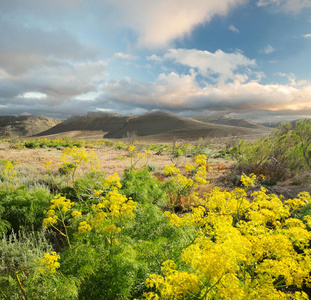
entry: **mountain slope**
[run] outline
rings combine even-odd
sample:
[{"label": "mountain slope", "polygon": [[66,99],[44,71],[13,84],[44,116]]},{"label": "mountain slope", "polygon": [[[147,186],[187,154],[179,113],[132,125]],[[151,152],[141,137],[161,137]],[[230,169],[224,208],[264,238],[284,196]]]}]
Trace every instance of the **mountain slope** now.
[{"label": "mountain slope", "polygon": [[269,132],[265,127],[260,126],[260,128],[250,128],[231,126],[220,124],[210,124],[189,118],[180,116],[164,111],[154,111],[156,112],[151,112],[129,119],[127,123],[123,127],[118,130],[107,133],[104,137],[107,138],[121,138],[126,136],[127,132],[135,132],[139,136],[147,136],[166,140],[175,137],[190,140],[194,140],[200,137],[226,137],[231,135],[236,136],[236,135],[240,136],[256,134],[264,134]]},{"label": "mountain slope", "polygon": [[106,133],[110,131],[114,131],[119,129],[126,124],[131,117],[129,116],[122,116],[118,114],[95,112],[90,112],[85,115],[81,115],[73,116],[52,128],[37,135],[38,136],[57,134],[62,133],[76,131],[102,131],[102,134]]},{"label": "mountain slope", "polygon": [[208,123],[222,124],[225,125],[243,127],[248,128],[261,129],[266,126],[260,125],[248,119],[246,119],[234,118],[228,115],[224,114],[218,114],[208,115],[204,114],[206,115],[200,115],[193,117],[193,119]]},{"label": "mountain slope", "polygon": [[133,116],[108,113],[89,113],[85,115],[74,116],[51,128],[36,135],[57,138],[65,136],[82,139],[100,139],[105,138],[114,139],[118,139],[126,137],[128,133],[135,132],[138,137],[145,140],[169,141],[175,138],[181,138],[187,140],[195,140],[201,137],[217,137],[238,136],[242,137],[249,136],[255,138],[268,134],[269,130],[265,127],[261,126],[253,128],[242,127],[208,123],[181,116],[165,111],[153,111],[141,115]]},{"label": "mountain slope", "polygon": [[28,137],[36,134],[42,131],[47,130],[53,127],[61,122],[61,120],[47,117],[45,116],[29,115],[31,116],[17,116],[11,115],[9,116],[0,116],[0,137],[4,138],[23,137]]}]

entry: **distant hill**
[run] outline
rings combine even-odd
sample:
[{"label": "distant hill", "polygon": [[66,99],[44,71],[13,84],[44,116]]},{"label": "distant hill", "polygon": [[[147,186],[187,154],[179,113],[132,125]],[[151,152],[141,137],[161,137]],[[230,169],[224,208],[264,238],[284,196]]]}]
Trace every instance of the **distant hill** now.
[{"label": "distant hill", "polygon": [[3,138],[24,137],[28,137],[36,134],[40,132],[48,129],[60,123],[62,120],[52,118],[44,116],[39,116],[35,115],[23,116],[8,115],[4,116],[0,116],[0,137]]},{"label": "distant hill", "polygon": [[242,127],[249,128],[259,129],[263,129],[264,125],[262,124],[258,124],[248,119],[234,118],[229,115],[225,114],[217,114],[209,115],[203,114],[205,115],[200,115],[193,117],[193,119],[208,123],[221,124],[225,125]]},{"label": "distant hill", "polygon": [[63,133],[75,131],[101,131],[102,136],[103,135],[111,131],[115,131],[123,127],[127,123],[131,116],[123,116],[116,113],[94,112],[90,112],[85,115],[76,115],[69,118],[54,127],[40,133],[36,136],[42,136]]},{"label": "distant hill", "polygon": [[118,139],[126,137],[128,133],[135,132],[140,140],[157,141],[170,141],[175,138],[189,140],[195,140],[201,137],[218,137],[220,138],[229,136],[252,137],[252,138],[261,137],[269,133],[270,130],[262,126],[251,128],[208,123],[181,116],[165,111],[154,111],[135,116],[131,115],[121,115],[114,113],[105,113],[101,112],[89,113],[85,115],[77,115],[70,118],[45,131],[35,134],[41,137],[60,138],[66,136],[82,139],[91,139],[96,140],[104,138],[113,139]]},{"label": "distant hill", "polygon": [[160,140],[172,140],[172,138],[178,138],[188,140],[196,140],[201,137],[203,138],[207,137],[214,138],[214,137],[221,138],[230,136],[249,137],[260,137],[267,134],[271,131],[265,127],[255,128],[249,128],[232,126],[220,124],[205,123],[191,118],[183,117],[164,111],[156,111],[138,116],[130,120],[126,126],[121,130],[104,136],[110,138],[119,138],[126,132],[135,131],[137,135],[145,136],[149,136],[149,139]]},{"label": "distant hill", "polygon": [[[292,125],[292,129],[295,126],[298,121],[303,120],[305,119],[295,119],[297,120],[286,121],[280,122],[282,121],[274,122],[264,122],[259,124],[267,127],[275,128],[277,127],[281,124],[285,122],[290,122]],[[310,120],[311,118],[305,118]]]}]

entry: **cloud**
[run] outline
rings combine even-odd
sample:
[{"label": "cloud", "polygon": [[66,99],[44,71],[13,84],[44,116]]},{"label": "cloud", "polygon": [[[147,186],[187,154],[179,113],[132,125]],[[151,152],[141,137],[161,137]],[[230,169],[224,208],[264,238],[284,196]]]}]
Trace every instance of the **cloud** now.
[{"label": "cloud", "polygon": [[309,84],[307,80],[302,80],[296,81],[296,78],[294,74],[292,73],[288,74],[286,73],[279,72],[275,73],[275,75],[283,77],[286,77],[288,80],[288,84],[291,86],[305,86]]},{"label": "cloud", "polygon": [[143,47],[152,48],[156,47],[159,48],[168,46],[174,40],[178,38],[182,38],[193,30],[197,26],[210,21],[215,16],[225,16],[234,8],[246,2],[246,0],[224,0],[220,1],[208,0],[166,0],[148,1],[134,0],[130,1],[126,0],[110,0],[111,5],[117,7],[119,11],[119,17],[118,22],[128,26],[137,33],[138,41],[138,45]]},{"label": "cloud", "polygon": [[125,103],[132,106],[136,106],[137,105],[147,109],[152,108],[164,107],[177,108],[182,108],[185,104],[186,95],[190,95],[198,90],[198,86],[194,78],[194,75],[180,75],[172,71],[170,74],[160,74],[155,82],[139,82],[135,81],[130,78],[126,78],[106,83],[105,88],[105,93],[109,99],[113,99],[115,101]]},{"label": "cloud", "polygon": [[163,58],[168,60],[172,60],[176,63],[182,64],[187,66],[191,68],[195,68],[201,75],[208,76],[217,76],[217,81],[224,82],[230,79],[234,79],[236,72],[241,68],[255,67],[257,62],[248,58],[241,53],[237,51],[233,53],[226,53],[221,50],[217,50],[214,54],[208,51],[202,51],[195,49],[172,49],[164,54]]},{"label": "cloud", "polygon": [[[30,17],[27,26],[25,20],[19,23],[9,14],[10,18],[4,17],[4,10],[18,10],[17,5],[11,5],[6,2],[0,15],[0,105],[6,105],[5,109],[1,109],[1,113],[14,113],[31,110],[43,113],[58,111],[62,113],[71,114],[70,109],[65,110],[64,107],[68,107],[69,103],[73,104],[72,112],[76,109],[74,102],[76,96],[97,91],[101,86],[102,82],[107,76],[107,63],[99,59],[102,54],[102,49],[86,42],[82,42],[74,34],[69,31],[52,26],[48,28],[41,26],[32,24],[33,20]],[[56,0],[55,5],[61,5]],[[24,7],[22,2],[20,10]]]},{"label": "cloud", "polygon": [[116,53],[114,55],[115,58],[126,59],[130,60],[134,60],[138,59],[138,57],[132,54],[128,54],[120,52]]},{"label": "cloud", "polygon": [[310,34],[306,34],[302,36],[305,38],[311,38],[311,33]]},{"label": "cloud", "polygon": [[89,0],[70,0],[62,1],[60,0],[50,1],[31,0],[33,1],[19,1],[19,6],[12,1],[2,1],[0,15],[8,22],[13,23],[27,27],[36,27],[40,28],[44,31],[53,31],[63,29],[74,32],[76,36],[82,36],[87,28],[92,29],[93,32],[90,38],[94,35],[98,35],[101,39],[113,32],[118,33],[123,30],[127,31],[132,30],[139,46],[149,48],[161,48],[171,46],[173,41],[189,35],[196,26],[209,22],[216,16],[226,16],[235,8],[248,2],[248,0],[224,0],[220,1],[208,0],[162,0],[152,1],[148,0],[144,1],[140,0],[93,0],[91,5]]},{"label": "cloud", "polygon": [[160,62],[164,60],[160,57],[154,54],[150,56],[148,56],[145,58],[149,61],[153,61]]},{"label": "cloud", "polygon": [[230,25],[228,28],[229,30],[234,32],[239,33],[240,32],[234,25]]},{"label": "cloud", "polygon": [[[20,76],[12,76],[5,78],[0,78],[0,90],[2,91],[0,97],[0,105],[7,105],[7,109],[3,112],[13,113],[29,110],[30,107],[34,112],[39,111],[42,113],[55,112],[66,114],[70,114],[77,110],[80,106],[80,102],[86,101],[78,101],[74,98],[93,92],[97,92],[100,89],[107,74],[107,64],[101,60],[96,62],[74,63],[65,63],[56,65],[43,65],[41,68],[37,67]],[[88,105],[84,104],[84,109],[87,109]]]},{"label": "cloud", "polygon": [[275,47],[274,49],[271,45],[267,45],[265,48],[259,51],[260,52],[268,55],[269,54],[270,54],[275,51]]},{"label": "cloud", "polygon": [[273,9],[279,9],[289,13],[298,13],[302,11],[303,9],[307,8],[311,8],[311,4],[310,0],[261,0],[257,1],[257,6],[261,7],[266,6],[272,6]]},{"label": "cloud", "polygon": [[18,27],[11,24],[0,21],[0,68],[10,75],[20,75],[39,67],[45,66],[49,67],[69,60],[74,61],[80,61],[94,59],[100,56],[101,51],[97,48],[93,46],[83,44],[76,38],[72,35],[66,32],[57,30],[51,31],[45,31],[39,28],[30,28]]},{"label": "cloud", "polygon": [[117,104],[130,106],[143,109],[167,109],[181,112],[190,110],[199,112],[203,110],[216,111],[235,111],[244,112],[257,111],[258,114],[274,113],[275,115],[284,113],[289,114],[310,114],[311,110],[311,104],[309,100],[311,97],[311,85],[298,86],[277,84],[261,84],[255,81],[250,81],[246,82],[242,75],[237,77],[234,81],[226,84],[199,86],[197,82],[194,74],[182,75],[173,72],[169,74],[160,74],[155,82],[140,82],[127,78],[107,83],[105,87],[105,97]]}]

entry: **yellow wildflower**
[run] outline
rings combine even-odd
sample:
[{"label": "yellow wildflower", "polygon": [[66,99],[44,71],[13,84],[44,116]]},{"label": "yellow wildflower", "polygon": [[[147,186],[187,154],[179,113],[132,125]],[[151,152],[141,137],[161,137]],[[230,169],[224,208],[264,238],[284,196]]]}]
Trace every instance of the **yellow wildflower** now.
[{"label": "yellow wildflower", "polygon": [[78,217],[82,215],[82,213],[76,210],[71,213],[72,217],[75,217],[73,218]]},{"label": "yellow wildflower", "polygon": [[60,258],[60,256],[54,251],[50,253],[45,253],[43,257],[39,261],[42,266],[40,270],[40,271],[42,274],[47,273],[55,273],[57,268],[61,267],[58,261]]},{"label": "yellow wildflower", "polygon": [[85,233],[90,232],[92,228],[91,227],[86,221],[81,222],[79,223],[78,232],[81,233]]}]

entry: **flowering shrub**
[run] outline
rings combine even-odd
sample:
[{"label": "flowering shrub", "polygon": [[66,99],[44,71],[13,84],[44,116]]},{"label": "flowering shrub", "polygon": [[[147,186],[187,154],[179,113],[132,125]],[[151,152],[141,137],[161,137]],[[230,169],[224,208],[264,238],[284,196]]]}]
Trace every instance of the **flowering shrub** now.
[{"label": "flowering shrub", "polygon": [[[0,232],[4,232],[0,254],[3,261],[0,267],[0,295],[6,299],[128,299],[142,298],[149,299],[308,299],[307,290],[310,286],[311,256],[311,199],[308,193],[300,193],[295,199],[287,199],[268,193],[265,188],[255,191],[250,197],[246,190],[258,180],[264,180],[257,175],[241,176],[242,187],[229,192],[216,187],[203,195],[201,187],[207,185],[207,158],[203,155],[195,156],[192,164],[186,165],[184,171],[173,164],[164,168],[166,182],[159,181],[147,168],[135,170],[136,154],[144,154],[137,144],[119,144],[120,148],[128,151],[129,159],[133,154],[132,167],[125,170],[122,177],[116,173],[106,178],[102,172],[91,172],[73,181],[72,185],[60,190],[61,194],[55,195],[55,188],[50,192],[34,187],[1,185],[0,196]],[[64,150],[64,165],[69,164],[86,172],[92,171],[99,162],[91,157],[92,152],[78,147]],[[49,176],[54,176],[52,163],[46,165]],[[183,207],[182,214],[176,215],[177,208]],[[14,240],[10,236],[21,229]],[[68,168],[71,179],[74,175],[72,169]],[[45,242],[38,235],[39,229]],[[42,224],[47,228],[41,232]],[[22,231],[28,233],[24,239]]]},{"label": "flowering shrub", "polygon": [[152,155],[150,149],[144,150],[143,152],[137,144],[138,142],[136,141],[132,143],[131,144],[127,144],[125,148],[128,152],[128,156],[120,156],[119,158],[120,160],[129,159],[130,163],[130,168],[133,169],[135,168],[139,161],[145,160],[144,166],[147,166],[149,159]]},{"label": "flowering shrub", "polygon": [[89,171],[93,172],[101,170],[100,169],[100,162],[95,152],[91,151],[86,152],[85,148],[79,148],[75,146],[71,147],[73,148],[67,147],[63,149],[63,154],[61,158],[62,162],[59,169],[64,170],[64,171],[66,175],[71,175],[73,180],[74,180],[75,174],[78,167],[82,168],[81,167],[87,164],[89,165],[88,167]]},{"label": "flowering shrub", "polygon": [[[59,194],[58,193],[51,201],[52,205],[50,206],[48,211],[45,212],[47,217],[43,220],[44,227],[52,227],[59,232],[62,236],[66,237],[69,247],[71,247],[69,236],[67,230],[68,226],[65,221],[69,214],[68,212],[72,209],[71,208],[74,204],[74,203]],[[55,226],[58,222],[59,221],[61,222],[65,232],[61,231],[63,230]],[[80,215],[78,211],[75,211],[71,213],[75,216]]]},{"label": "flowering shrub", "polygon": [[[179,267],[172,262],[165,262],[162,269],[162,275],[151,274],[145,283],[151,288],[156,288],[157,292],[151,292],[144,295],[146,299],[182,299],[186,297],[194,299],[308,299],[308,295],[301,291],[302,286],[310,286],[311,261],[309,244],[311,240],[310,216],[305,217],[303,221],[291,217],[294,212],[311,202],[311,196],[307,193],[301,193],[297,198],[284,201],[277,196],[267,194],[267,190],[263,188],[259,191],[252,194],[252,201],[247,200],[245,191],[239,188],[231,192],[221,191],[217,187],[201,199],[199,206],[192,208],[192,213],[186,214],[182,217],[166,212],[172,226],[183,227],[193,227],[196,231],[196,237],[191,245],[183,250],[180,257],[182,262]],[[181,281],[186,279],[193,284],[183,285],[178,292],[174,291]],[[243,181],[249,187],[254,178],[244,176]]]},{"label": "flowering shrub", "polygon": [[90,220],[91,224],[96,227],[101,226],[105,226],[105,232],[108,233],[109,238],[108,240],[110,244],[112,242],[111,238],[111,234],[115,232],[119,232],[121,234],[124,219],[134,216],[134,211],[136,208],[136,202],[132,201],[132,199],[128,198],[119,191],[122,187],[119,176],[115,173],[106,179],[103,185],[103,189],[95,191],[94,196],[98,198],[98,203],[93,205],[93,214]]},{"label": "flowering shrub", "polygon": [[14,167],[11,161],[7,160],[3,161],[0,161],[0,174],[4,182],[9,183],[7,184],[12,185],[14,181],[18,181],[18,179],[16,179],[17,172],[14,169]]},{"label": "flowering shrub", "polygon": [[186,175],[181,175],[180,170],[173,164],[169,165],[171,166],[166,165],[163,170],[164,175],[171,176],[170,180],[167,182],[166,187],[170,200],[169,205],[173,212],[175,208],[180,205],[184,208],[188,208],[198,200],[198,195],[194,191],[197,187],[206,185],[207,183],[206,176],[207,178],[207,172],[206,167],[207,163],[205,155],[199,155],[195,157],[193,165],[186,165],[185,167]]}]

